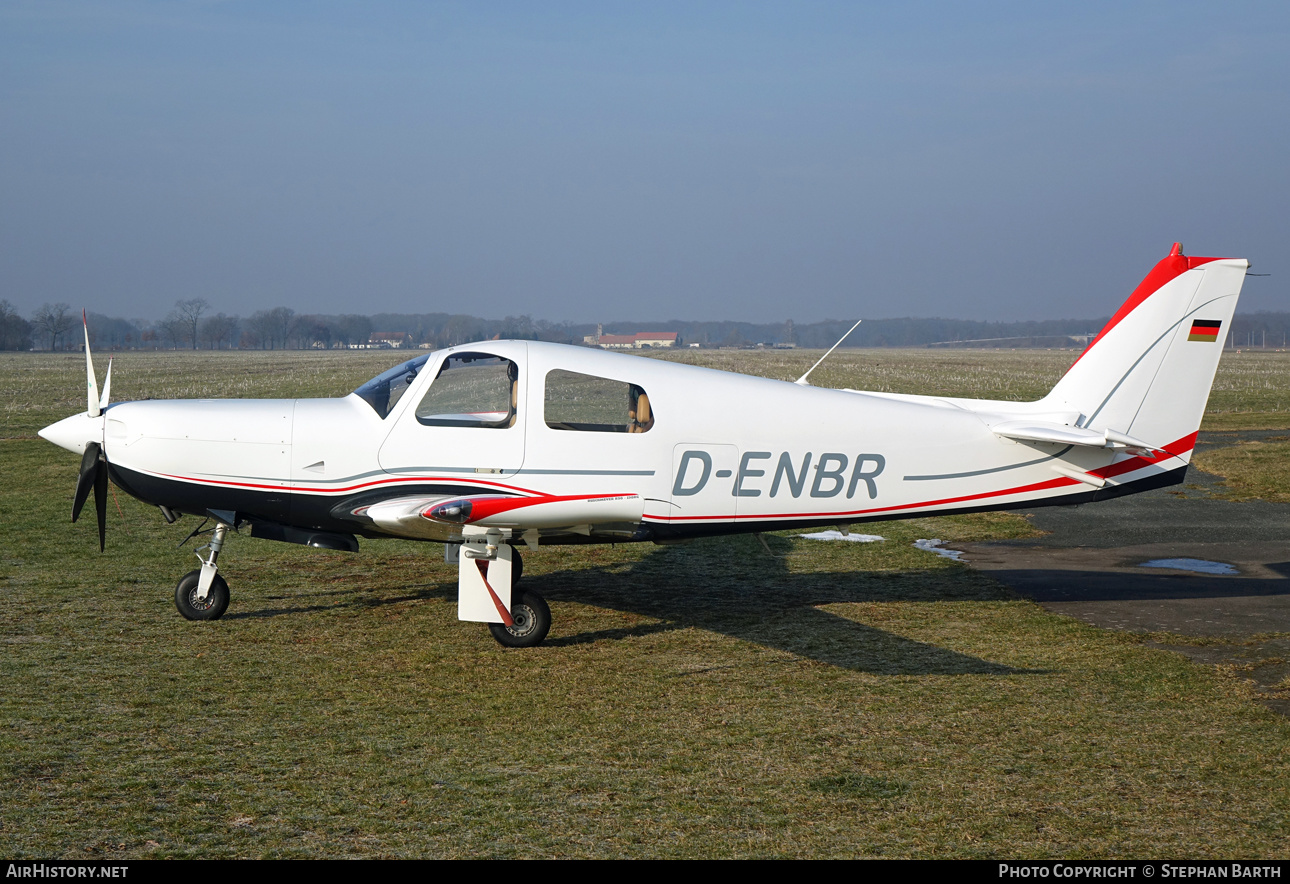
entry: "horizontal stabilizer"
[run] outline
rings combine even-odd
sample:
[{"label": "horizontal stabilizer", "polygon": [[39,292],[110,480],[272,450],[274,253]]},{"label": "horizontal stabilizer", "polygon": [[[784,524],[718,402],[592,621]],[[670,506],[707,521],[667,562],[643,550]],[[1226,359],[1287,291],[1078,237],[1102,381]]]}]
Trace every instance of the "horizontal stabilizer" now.
[{"label": "horizontal stabilizer", "polygon": [[1056,444],[1129,451],[1139,455],[1149,454],[1161,450],[1133,437],[1111,430],[1095,431],[1078,427],[1034,421],[1012,421],[995,425],[992,429],[997,435],[1018,441],[1051,443]]}]

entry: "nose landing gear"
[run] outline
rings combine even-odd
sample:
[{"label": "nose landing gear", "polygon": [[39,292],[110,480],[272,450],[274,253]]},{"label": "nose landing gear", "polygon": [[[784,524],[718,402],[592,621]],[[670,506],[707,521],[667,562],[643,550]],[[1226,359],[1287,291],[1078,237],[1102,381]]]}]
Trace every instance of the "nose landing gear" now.
[{"label": "nose landing gear", "polygon": [[215,575],[205,597],[199,596],[200,570],[194,570],[185,575],[179,582],[175,591],[175,603],[180,614],[187,620],[217,620],[224,614],[230,601],[230,593],[226,582],[222,576]]},{"label": "nose landing gear", "polygon": [[[218,575],[216,562],[223,545],[229,526],[221,521],[215,528],[210,542],[196,550],[197,556],[202,563],[201,568],[190,572],[181,579],[176,587],[175,596],[176,607],[181,615],[187,620],[216,620],[224,615],[230,600],[229,588],[224,578]],[[210,550],[204,559],[201,554],[203,550]]]}]

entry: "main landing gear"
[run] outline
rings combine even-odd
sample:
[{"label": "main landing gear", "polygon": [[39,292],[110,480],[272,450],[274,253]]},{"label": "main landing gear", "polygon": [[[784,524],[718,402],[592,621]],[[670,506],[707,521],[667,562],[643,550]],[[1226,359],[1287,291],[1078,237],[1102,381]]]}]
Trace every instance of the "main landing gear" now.
[{"label": "main landing gear", "polygon": [[458,564],[458,616],[460,620],[486,623],[493,638],[505,648],[533,648],[544,640],[551,626],[550,609],[539,594],[519,589],[524,563],[519,552],[498,529],[467,531],[461,543],[445,545],[445,559]]},{"label": "main landing gear", "polygon": [[513,551],[511,563],[511,601],[510,614],[513,624],[489,623],[489,631],[497,642],[505,647],[514,648],[535,647],[544,640],[551,626],[551,612],[545,600],[537,593],[517,589],[523,570],[522,559],[518,551]]}]

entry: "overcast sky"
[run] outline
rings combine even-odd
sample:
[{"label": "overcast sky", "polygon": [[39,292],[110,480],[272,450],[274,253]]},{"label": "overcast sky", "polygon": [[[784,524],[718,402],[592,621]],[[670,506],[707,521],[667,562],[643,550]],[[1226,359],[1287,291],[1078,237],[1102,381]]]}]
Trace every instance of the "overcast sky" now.
[{"label": "overcast sky", "polygon": [[6,0],[0,7],[0,294],[27,315],[47,300],[125,317],[162,317],[180,298],[205,297],[217,310],[245,315],[280,303],[301,312],[443,311],[581,321],[672,318],[764,321],[906,316],[1005,319],[1107,316],[1176,239],[1192,254],[1245,256],[1273,277],[1248,279],[1240,309],[1290,309],[1286,247],[1290,210],[1290,3],[781,3],[79,2]]}]

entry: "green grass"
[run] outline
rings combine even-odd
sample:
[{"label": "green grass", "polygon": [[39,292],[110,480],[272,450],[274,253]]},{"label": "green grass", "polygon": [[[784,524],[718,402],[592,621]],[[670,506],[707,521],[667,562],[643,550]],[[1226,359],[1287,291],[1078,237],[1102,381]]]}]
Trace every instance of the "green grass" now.
[{"label": "green grass", "polygon": [[[1027,523],[1007,514],[865,525],[883,544],[822,543],[785,535],[720,539],[679,546],[563,547],[526,554],[525,581],[550,600],[556,623],[546,645],[530,651],[503,651],[480,625],[455,621],[455,573],[434,545],[370,541],[355,555],[232,537],[220,565],[234,592],[229,614],[217,623],[186,623],[174,612],[172,586],[197,561],[177,545],[195,521],[166,526],[155,511],[123,496],[109,504],[108,552],[98,554],[92,517],[67,523],[78,459],[32,437],[37,427],[82,408],[83,363],[76,357],[0,357],[4,418],[0,454],[7,477],[0,498],[0,855],[114,858],[149,856],[381,857],[1280,856],[1290,827],[1290,723],[1256,704],[1242,678],[1047,612],[964,567],[911,546],[916,538],[977,539],[1024,534]],[[398,359],[388,354],[125,354],[114,369],[117,397],[201,395],[232,375],[238,395],[340,394]],[[1018,354],[985,354],[1022,396],[1050,372],[1049,356],[1023,371]],[[893,386],[934,387],[934,360],[902,374],[897,357],[880,354]],[[951,354],[949,392],[968,393],[975,354]]]},{"label": "green grass", "polygon": [[1290,441],[1246,441],[1238,445],[1201,453],[1194,459],[1198,468],[1226,477],[1222,496],[1236,500],[1260,499],[1281,502],[1290,501]]}]

